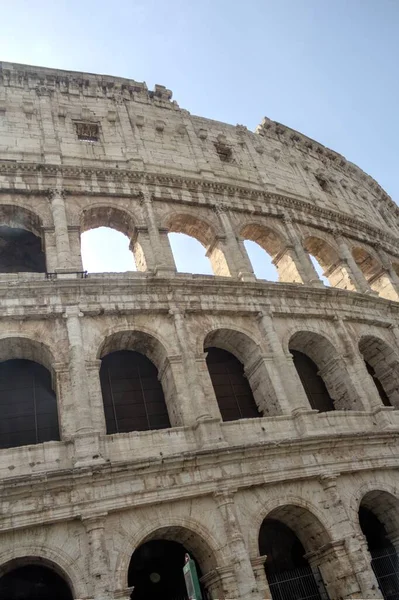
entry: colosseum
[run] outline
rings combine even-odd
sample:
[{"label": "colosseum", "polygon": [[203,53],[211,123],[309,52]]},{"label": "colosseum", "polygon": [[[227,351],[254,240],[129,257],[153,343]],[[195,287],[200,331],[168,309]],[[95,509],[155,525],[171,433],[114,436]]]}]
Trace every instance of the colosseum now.
[{"label": "colosseum", "polygon": [[[0,372],[1,434],[0,599],[11,600],[298,600],[399,599],[399,458],[399,226],[397,206],[373,179],[342,156],[291,128],[265,118],[254,133],[241,124],[233,126],[192,115],[173,101],[170,89],[120,78],[0,62]],[[120,273],[86,273],[81,260],[81,233],[105,226],[127,235],[137,270]],[[168,234],[186,233],[203,244],[214,275],[177,272]],[[256,278],[244,244],[249,239],[267,252],[279,274],[277,283]],[[190,556],[198,574],[198,588],[192,592],[182,569]],[[314,268],[316,258],[329,285],[325,285]]]}]

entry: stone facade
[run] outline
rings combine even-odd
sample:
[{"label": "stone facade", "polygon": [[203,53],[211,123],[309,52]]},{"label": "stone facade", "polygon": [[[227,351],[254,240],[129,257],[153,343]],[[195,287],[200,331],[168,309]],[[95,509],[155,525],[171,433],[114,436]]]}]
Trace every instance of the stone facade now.
[{"label": "stone facade", "polygon": [[[383,598],[370,565],[370,555],[357,515],[361,503],[377,512],[394,546],[399,540],[398,432],[399,428],[399,209],[373,179],[338,154],[299,133],[265,118],[254,134],[242,125],[233,126],[190,115],[175,103],[169,90],[119,78],[0,63],[0,224],[27,230],[41,239],[47,273],[0,273],[0,357],[32,359],[50,370],[57,397],[61,440],[0,450],[1,503],[0,530],[0,563],[2,571],[29,559],[53,566],[69,583],[74,599],[127,600],[130,596],[127,573],[133,551],[150,538],[180,541],[196,558],[212,600],[271,598],[258,541],[262,521],[269,516],[291,527],[303,544],[312,567],[320,571],[330,599]],[[99,377],[101,357],[121,348],[145,353],[158,368],[172,428],[107,436]],[[262,418],[222,422],[203,351],[209,344],[232,352],[242,362]],[[99,226],[109,226],[129,236],[138,272],[84,275],[80,252],[80,232]],[[205,245],[215,276],[177,274],[167,233],[182,231]],[[305,352],[316,362],[337,410],[323,413],[312,409],[292,361],[292,349]],[[256,280],[243,241],[256,241],[271,255],[279,273],[279,283]],[[371,363],[392,404],[384,407],[363,360]],[[323,286],[308,255],[316,256],[332,286]]]}]

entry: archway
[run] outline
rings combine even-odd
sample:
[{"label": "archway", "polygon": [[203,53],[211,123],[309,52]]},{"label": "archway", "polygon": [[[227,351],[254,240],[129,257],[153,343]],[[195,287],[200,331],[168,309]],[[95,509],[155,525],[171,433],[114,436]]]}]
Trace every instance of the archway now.
[{"label": "archway", "polygon": [[[134,588],[131,596],[132,600],[189,600],[183,572],[183,568],[188,551],[181,543],[164,539],[154,539],[143,544],[134,552],[129,566],[128,579],[128,585]],[[194,556],[189,555],[195,562],[198,578],[201,578],[203,574]],[[203,587],[201,592],[205,593]]]},{"label": "archway", "polygon": [[51,374],[47,368],[35,361],[19,358],[6,360],[0,363],[0,448],[5,448],[36,444],[48,441],[56,441],[60,439],[57,404],[56,396],[53,390]]},{"label": "archway", "polygon": [[230,276],[230,271],[224,253],[222,237],[217,235],[212,225],[204,220],[189,214],[183,213],[172,215],[167,222],[168,235],[176,265],[178,271],[201,274],[211,274],[223,276]]},{"label": "archway", "polygon": [[64,578],[53,569],[38,562],[19,561],[14,565],[6,566],[5,572],[0,578],[0,599],[5,600],[73,600],[73,596],[70,587]]},{"label": "archway", "polygon": [[387,492],[376,490],[368,493],[363,497],[359,507],[359,521],[362,532],[366,539],[371,558],[371,564],[375,574],[381,591],[385,600],[397,600],[399,596],[399,560],[396,549],[399,537],[399,501]]},{"label": "archway", "polygon": [[319,521],[308,510],[292,505],[287,505],[274,510],[263,521],[259,534],[259,551],[261,556],[266,556],[265,571],[271,595],[273,600],[326,600],[328,597],[321,573],[316,565],[310,565],[307,552],[313,553],[316,557],[318,552],[329,540],[327,533]]},{"label": "archway", "polygon": [[335,248],[324,240],[315,236],[308,236],[304,242],[304,248],[309,254],[313,264],[321,280],[326,285],[348,290],[356,290],[351,280],[345,263],[340,258],[338,252]]},{"label": "archway", "polygon": [[241,362],[231,353],[222,349],[213,347],[209,347],[204,349],[207,354],[206,361],[216,397],[223,421],[229,421],[247,418],[255,418],[261,416],[257,406],[250,386],[244,372],[244,368]]},{"label": "archway", "polygon": [[10,205],[0,205],[0,272],[6,273],[29,272],[46,273],[46,262],[45,255],[42,248],[42,224],[40,218],[32,212],[22,207]]},{"label": "archway", "polygon": [[363,357],[368,373],[372,378],[381,401],[386,406],[393,406],[399,409],[399,361],[397,356],[393,349],[384,341],[376,337],[367,335],[362,337],[359,343],[359,350]]},{"label": "archway", "polygon": [[355,388],[351,381],[345,365],[330,341],[322,335],[311,331],[297,331],[291,338],[289,342],[289,350],[293,356],[294,364],[310,404],[313,408],[323,412],[336,409],[353,410],[357,408],[361,411],[363,408]]},{"label": "archway", "polygon": [[104,408],[107,434],[160,429],[171,427],[162,387],[159,381],[157,368],[147,357],[139,352],[127,350],[119,350],[103,356],[100,371],[100,378]]},{"label": "archway", "polygon": [[382,297],[391,300],[398,300],[398,295],[389,277],[380,261],[362,247],[354,247],[352,250],[352,254],[355,261],[372,289]]},{"label": "archway", "polygon": [[[206,336],[203,345],[205,352],[212,348],[212,352],[208,353],[207,364],[214,391],[221,407],[225,404],[224,396],[229,396],[232,407],[237,404],[238,397],[242,396],[242,400],[249,400],[247,417],[272,416],[281,414],[280,404],[271,379],[259,345],[247,334],[234,329],[220,328],[210,331]],[[239,411],[236,406],[235,410],[236,418],[244,418],[239,416]]]},{"label": "archway", "polygon": [[[298,271],[290,249],[280,234],[273,229],[259,224],[248,224],[241,230],[240,235],[244,240],[244,244],[247,251],[256,275],[271,281],[276,281],[296,283],[303,283]],[[259,252],[261,248],[264,252]]]},{"label": "archway", "polygon": [[195,562],[198,578],[211,575],[212,583],[200,584],[203,595],[203,600],[208,600],[209,596],[206,586],[211,585],[215,593],[214,598],[218,598],[222,588],[222,583],[217,576],[216,568],[217,566],[214,552],[199,534],[183,526],[168,526],[156,530],[143,539],[132,555],[128,571],[128,586],[134,588],[131,596],[132,600],[189,600],[184,580],[183,569],[185,562],[185,556],[187,552]]},{"label": "archway", "polygon": [[137,239],[135,223],[132,216],[126,210],[108,206],[99,205],[85,209],[81,216],[81,248],[83,265],[84,269],[90,272],[120,272],[142,270],[146,269],[145,257]]}]

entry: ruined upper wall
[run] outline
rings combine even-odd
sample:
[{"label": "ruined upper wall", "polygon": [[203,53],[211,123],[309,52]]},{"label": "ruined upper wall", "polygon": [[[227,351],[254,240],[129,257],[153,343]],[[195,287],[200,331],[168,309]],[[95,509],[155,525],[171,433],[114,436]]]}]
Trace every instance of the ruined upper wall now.
[{"label": "ruined upper wall", "polygon": [[[172,91],[158,85],[150,92],[145,84],[121,78],[4,63],[0,63],[0,160],[84,166],[113,167],[214,180],[234,185],[247,186],[303,199],[315,205],[349,215],[378,227],[396,232],[398,210],[396,206],[374,180],[338,154],[281,124],[265,119],[254,134],[242,125],[234,126],[191,115],[172,101]],[[96,134],[94,141],[78,139],[82,132]]]}]

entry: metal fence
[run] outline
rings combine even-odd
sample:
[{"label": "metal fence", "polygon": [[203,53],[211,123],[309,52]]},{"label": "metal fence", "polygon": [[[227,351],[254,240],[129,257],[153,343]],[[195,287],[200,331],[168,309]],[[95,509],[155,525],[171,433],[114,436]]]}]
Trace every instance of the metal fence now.
[{"label": "metal fence", "polygon": [[329,600],[323,582],[319,573],[315,574],[309,566],[277,574],[269,574],[267,575],[270,590],[273,600]]},{"label": "metal fence", "polygon": [[399,560],[398,556],[394,550],[385,549],[379,550],[371,551],[372,559],[371,564],[379,585],[381,591],[385,600],[399,600]]}]

